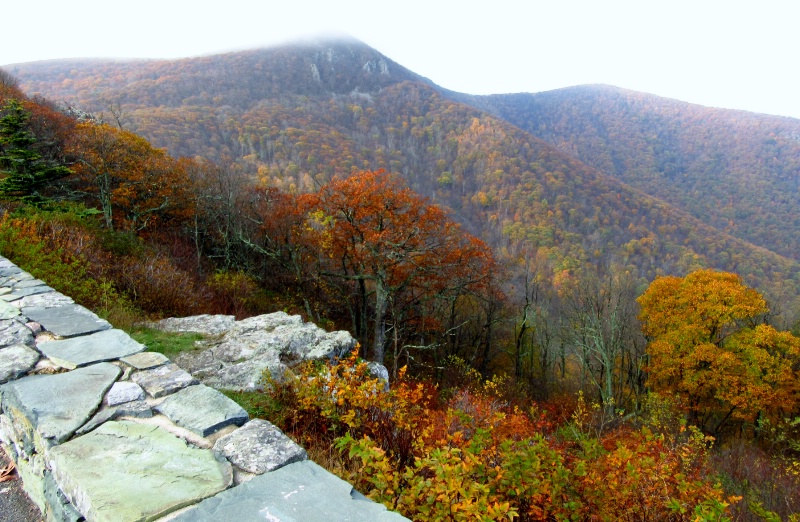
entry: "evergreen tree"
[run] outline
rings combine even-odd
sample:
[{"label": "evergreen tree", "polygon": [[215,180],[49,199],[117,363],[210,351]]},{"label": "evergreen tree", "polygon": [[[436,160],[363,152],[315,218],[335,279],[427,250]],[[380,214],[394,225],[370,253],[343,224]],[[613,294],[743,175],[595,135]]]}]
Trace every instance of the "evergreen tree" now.
[{"label": "evergreen tree", "polygon": [[0,177],[0,197],[7,199],[20,200],[31,203],[43,202],[40,192],[47,184],[73,173],[70,169],[46,159],[35,149],[36,138],[27,128],[31,115],[18,100],[11,99],[3,109],[4,116],[0,120]]}]

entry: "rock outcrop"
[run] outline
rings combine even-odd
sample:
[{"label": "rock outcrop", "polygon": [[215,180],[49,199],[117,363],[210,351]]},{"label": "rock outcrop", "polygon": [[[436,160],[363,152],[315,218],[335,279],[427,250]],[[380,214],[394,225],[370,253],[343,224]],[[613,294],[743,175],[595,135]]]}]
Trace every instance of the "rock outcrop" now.
[{"label": "rock outcrop", "polygon": [[291,316],[283,312],[278,312],[235,321],[232,316],[207,315],[177,319],[173,318],[154,323],[148,323],[150,327],[171,332],[188,332],[204,334],[207,338],[197,343],[199,350],[181,353],[174,361],[205,384],[218,389],[241,390],[254,390],[263,388],[262,375],[266,369],[274,379],[280,379],[291,366],[306,360],[332,360],[346,356],[356,347],[356,340],[346,331],[328,332],[314,324],[304,322],[299,315]]}]

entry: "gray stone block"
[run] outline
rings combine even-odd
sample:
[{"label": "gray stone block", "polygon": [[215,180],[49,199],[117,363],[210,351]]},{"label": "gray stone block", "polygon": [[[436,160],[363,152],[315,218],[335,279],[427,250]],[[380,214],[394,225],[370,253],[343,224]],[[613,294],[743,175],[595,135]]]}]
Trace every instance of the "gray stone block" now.
[{"label": "gray stone block", "polygon": [[140,370],[158,367],[170,362],[166,356],[157,352],[142,352],[130,356],[121,358],[120,360],[136,369]]},{"label": "gray stone block", "polygon": [[16,345],[20,344],[33,347],[34,345],[34,336],[30,329],[18,321],[13,319],[7,320],[0,320],[0,347]]},{"label": "gray stone block", "polygon": [[117,414],[115,418],[123,417],[146,418],[151,418],[153,414],[151,407],[143,400],[139,400],[126,403],[116,406]]},{"label": "gray stone block", "polygon": [[163,414],[176,424],[204,437],[212,434],[226,426],[233,425],[242,426],[249,418],[245,410],[229,398],[217,391],[204,385],[198,384],[183,389],[171,395],[159,405],[155,406],[156,411]]},{"label": "gray stone block", "polygon": [[43,293],[54,292],[54,289],[48,286],[40,286],[36,286],[24,288],[14,288],[11,293],[0,295],[0,299],[9,302],[16,301],[24,297]]},{"label": "gray stone block", "polygon": [[14,283],[11,285],[15,289],[27,288],[41,286],[47,286],[45,282],[41,280],[32,278],[30,279],[25,279]]},{"label": "gray stone block", "polygon": [[84,520],[82,516],[69,502],[56,484],[50,472],[46,472],[44,479],[44,495],[47,505],[48,519],[57,522],[79,522]]},{"label": "gray stone block", "polygon": [[105,423],[114,419],[117,417],[117,409],[112,407],[113,408],[106,408],[99,411],[87,422],[77,430],[74,435],[79,436],[88,433]]},{"label": "gray stone block", "polygon": [[111,324],[79,305],[67,305],[51,308],[43,308],[31,307],[22,309],[22,313],[30,319],[39,323],[48,331],[58,336],[67,338],[89,334],[111,328]]},{"label": "gray stone block", "polygon": [[268,421],[261,419],[253,419],[237,430],[218,439],[213,449],[223,455],[233,464],[239,468],[250,473],[261,474],[275,470],[289,464],[307,459],[306,451],[289,438],[279,429]]},{"label": "gray stone block", "polygon": [[100,404],[106,392],[116,379],[120,372],[118,367],[109,363],[101,363],[60,374],[30,376],[2,385],[2,407],[5,412],[9,406],[20,412],[31,425],[38,431],[42,438],[52,443],[60,443],[66,440],[92,416]]},{"label": "gray stone block", "polygon": [[16,266],[12,265],[10,266],[0,268],[0,276],[6,277],[11,276],[18,275],[24,272]]},{"label": "gray stone block", "polygon": [[124,331],[116,329],[110,329],[91,334],[58,341],[53,341],[39,344],[38,349],[55,363],[63,367],[71,369],[99,362],[110,361],[144,351],[145,346],[135,341]]},{"label": "gray stone block", "polygon": [[226,489],[232,483],[232,473],[230,465],[217,459],[211,451],[189,447],[185,442],[159,427],[126,421],[110,421],[90,433],[54,448],[50,451],[54,479],[69,500],[89,520],[101,521],[154,520]]},{"label": "gray stone block", "polygon": [[203,501],[194,508],[175,517],[171,522],[210,522],[225,521],[248,522],[278,521],[283,522],[396,522],[408,520],[400,515],[389,511],[381,504],[366,500],[355,492],[351,485],[328,472],[310,460],[285,466],[275,471],[258,476],[251,480]]},{"label": "gray stone block", "polygon": [[134,382],[115,382],[106,395],[105,399],[105,403],[110,406],[114,406],[125,403],[144,399],[145,393],[143,389],[139,385]]},{"label": "gray stone block", "polygon": [[20,310],[16,307],[6,302],[7,301],[0,300],[0,320],[12,319],[20,315]]},{"label": "gray stone block", "polygon": [[200,382],[190,374],[173,363],[150,369],[137,372],[132,375],[131,379],[144,388],[149,395],[154,398],[162,397],[173,393],[188,386],[197,384]]},{"label": "gray stone block", "polygon": [[144,418],[151,418],[153,414],[152,410],[148,404],[142,400],[122,404],[118,406],[106,407],[97,412],[93,417],[76,431],[74,435],[79,436],[90,432],[109,421],[115,420],[121,417]]},{"label": "gray stone block", "polygon": [[74,304],[74,301],[70,298],[58,292],[47,292],[49,293],[37,294],[24,297],[14,302],[14,305],[21,309],[32,308],[52,308]]},{"label": "gray stone block", "polygon": [[0,348],[0,385],[10,380],[16,379],[24,375],[35,366],[40,357],[40,353],[22,344]]}]

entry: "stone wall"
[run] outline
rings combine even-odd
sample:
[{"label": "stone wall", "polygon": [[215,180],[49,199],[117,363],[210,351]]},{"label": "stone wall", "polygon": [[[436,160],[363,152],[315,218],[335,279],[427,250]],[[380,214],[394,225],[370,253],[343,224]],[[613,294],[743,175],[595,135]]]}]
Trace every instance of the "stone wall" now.
[{"label": "stone wall", "polygon": [[[68,521],[210,520],[263,521],[397,521],[406,519],[361,496],[348,484],[307,459],[305,451],[265,420],[251,420],[241,407],[160,354],[151,352],[126,334],[0,257],[0,445],[17,466],[24,488],[47,520]],[[295,353],[301,353],[311,337],[301,320],[298,326],[307,333],[284,342]],[[298,325],[298,319],[278,314],[267,321]],[[319,341],[309,351],[319,351]],[[255,328],[264,334],[263,325]]]}]

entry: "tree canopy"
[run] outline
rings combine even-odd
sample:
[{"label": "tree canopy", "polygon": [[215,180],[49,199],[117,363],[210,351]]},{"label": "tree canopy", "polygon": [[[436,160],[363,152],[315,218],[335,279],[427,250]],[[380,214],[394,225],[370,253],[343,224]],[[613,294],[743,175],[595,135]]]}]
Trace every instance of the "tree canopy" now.
[{"label": "tree canopy", "polygon": [[684,277],[663,277],[656,279],[639,299],[643,332],[648,337],[649,383],[655,392],[680,395],[692,420],[712,433],[718,433],[734,424],[751,423],[755,426],[764,416],[774,418],[797,410],[800,400],[798,383],[800,362],[800,340],[788,332],[781,332],[764,322],[768,308],[764,299],[757,291],[744,285],[736,274],[701,269]]},{"label": "tree canopy", "polygon": [[361,172],[347,179],[337,179],[325,185],[317,195],[318,204],[311,215],[314,240],[324,255],[321,271],[325,276],[353,281],[364,303],[369,298],[373,303],[373,331],[372,358],[383,362],[386,340],[386,321],[391,307],[395,317],[407,306],[416,306],[428,298],[449,298],[485,287],[491,274],[493,259],[489,249],[483,242],[463,231],[445,212],[408,188],[396,177],[379,170]]}]

